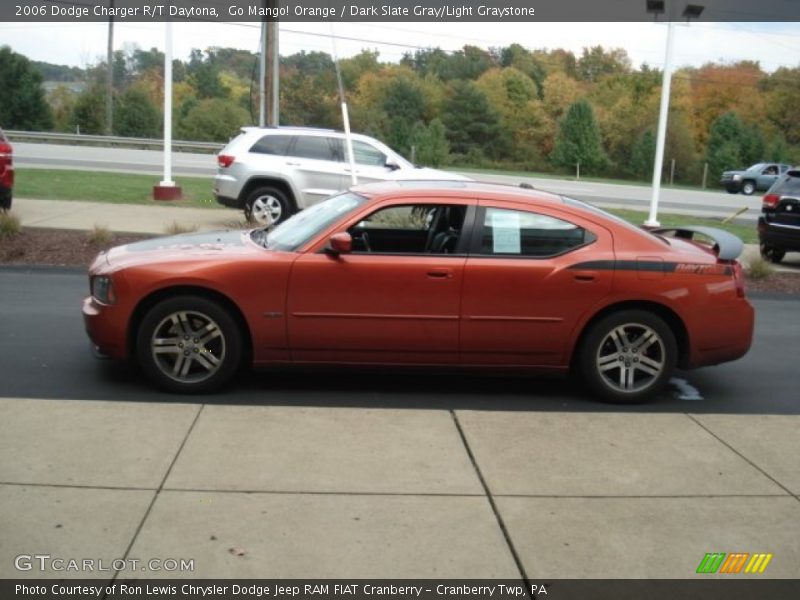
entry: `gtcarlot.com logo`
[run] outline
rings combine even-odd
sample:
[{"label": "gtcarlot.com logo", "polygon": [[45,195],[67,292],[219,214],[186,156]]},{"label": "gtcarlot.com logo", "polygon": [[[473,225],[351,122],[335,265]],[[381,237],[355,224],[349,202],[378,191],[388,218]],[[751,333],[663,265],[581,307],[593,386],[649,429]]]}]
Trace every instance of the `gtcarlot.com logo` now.
[{"label": "gtcarlot.com logo", "polygon": [[756,553],[752,554],[748,553],[706,553],[704,557],[697,568],[696,572],[700,574],[738,574],[742,573],[749,574],[760,574],[764,572],[772,558],[774,554],[766,553]]},{"label": "gtcarlot.com logo", "polygon": [[194,559],[172,558],[153,558],[146,560],[135,558],[104,559],[100,558],[68,558],[56,557],[46,554],[22,554],[15,557],[14,566],[19,571],[33,571],[98,572],[127,571],[151,571],[155,572],[164,571],[170,572],[177,571],[194,571]]}]

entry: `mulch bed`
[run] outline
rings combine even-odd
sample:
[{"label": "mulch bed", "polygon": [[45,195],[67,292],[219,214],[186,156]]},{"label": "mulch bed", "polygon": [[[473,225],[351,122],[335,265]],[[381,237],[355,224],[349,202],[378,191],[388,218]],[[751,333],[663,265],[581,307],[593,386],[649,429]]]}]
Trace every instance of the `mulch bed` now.
[{"label": "mulch bed", "polygon": [[[153,237],[152,235],[112,233],[109,241],[102,243],[93,240],[90,232],[81,231],[37,228],[24,228],[19,234],[6,238],[0,238],[0,264],[69,266],[88,267],[98,252],[116,246]],[[765,279],[747,279],[747,292],[800,294],[800,273],[775,272]]]},{"label": "mulch bed", "polygon": [[0,239],[0,264],[34,265],[75,266],[88,267],[98,253],[111,247],[145,239],[153,236],[138,234],[109,233],[109,241],[100,243],[92,239],[91,232],[69,230],[51,229],[24,228],[19,234]]}]

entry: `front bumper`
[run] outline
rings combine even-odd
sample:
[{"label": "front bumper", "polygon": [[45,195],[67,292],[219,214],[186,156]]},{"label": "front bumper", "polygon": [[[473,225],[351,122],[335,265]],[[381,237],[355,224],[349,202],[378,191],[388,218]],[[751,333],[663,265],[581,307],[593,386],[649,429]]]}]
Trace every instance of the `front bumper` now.
[{"label": "front bumper", "polygon": [[82,311],[86,332],[97,352],[105,356],[115,359],[123,360],[127,358],[126,332],[123,320],[116,318],[116,306],[100,304],[95,298],[90,296],[84,299]]}]

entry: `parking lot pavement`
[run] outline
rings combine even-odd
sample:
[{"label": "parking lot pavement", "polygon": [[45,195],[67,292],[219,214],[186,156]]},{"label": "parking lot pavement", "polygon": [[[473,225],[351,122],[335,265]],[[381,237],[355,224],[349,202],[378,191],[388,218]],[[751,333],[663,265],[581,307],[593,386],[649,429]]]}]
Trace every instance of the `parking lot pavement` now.
[{"label": "parking lot pavement", "polygon": [[[800,561],[800,508],[796,462],[800,441],[800,416],[655,414],[444,410],[252,406],[2,399],[0,409],[0,577],[39,575],[38,571],[15,572],[12,559],[23,552],[41,552],[66,558],[193,559],[194,570],[181,572],[121,572],[121,577],[242,577],[575,578],[691,578],[706,552],[771,552],[774,556],[764,577],[798,577]],[[83,577],[84,573],[47,571],[45,577]]]}]

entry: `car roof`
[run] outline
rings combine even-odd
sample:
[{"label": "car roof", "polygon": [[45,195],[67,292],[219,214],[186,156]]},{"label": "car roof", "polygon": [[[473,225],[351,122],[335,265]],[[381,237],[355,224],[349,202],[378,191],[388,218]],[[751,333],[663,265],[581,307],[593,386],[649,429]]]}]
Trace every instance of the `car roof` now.
[{"label": "car roof", "polygon": [[263,134],[272,133],[282,135],[303,134],[320,135],[340,134],[344,132],[338,130],[308,127],[294,126],[266,127],[247,126],[242,128],[242,131],[249,134],[259,133]]},{"label": "car roof", "polygon": [[417,197],[421,194],[440,197],[463,197],[467,195],[477,197],[489,196],[495,199],[509,200],[513,201],[544,202],[564,204],[563,196],[553,193],[536,189],[526,184],[515,185],[463,180],[389,180],[373,183],[357,185],[351,188],[354,192],[373,198],[385,196],[402,197]]}]

